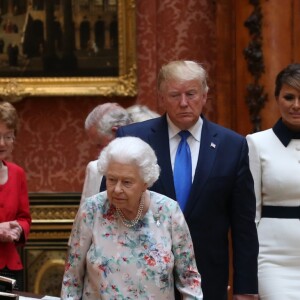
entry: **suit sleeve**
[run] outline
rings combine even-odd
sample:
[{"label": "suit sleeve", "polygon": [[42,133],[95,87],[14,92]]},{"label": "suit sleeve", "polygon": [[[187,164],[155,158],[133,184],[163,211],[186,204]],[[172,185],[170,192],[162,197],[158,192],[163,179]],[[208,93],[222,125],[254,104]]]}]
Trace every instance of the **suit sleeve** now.
[{"label": "suit sleeve", "polygon": [[125,126],[120,126],[122,127],[119,127],[116,133],[116,137],[123,137],[127,135],[125,132],[124,127]]},{"label": "suit sleeve", "polygon": [[253,180],[249,166],[248,147],[246,139],[243,139],[240,154],[238,161],[235,185],[233,191],[231,207],[231,220],[233,255],[233,266],[234,272],[233,276],[234,284],[234,294],[257,294],[258,290],[257,268],[258,242],[257,232],[255,222],[255,197]]}]

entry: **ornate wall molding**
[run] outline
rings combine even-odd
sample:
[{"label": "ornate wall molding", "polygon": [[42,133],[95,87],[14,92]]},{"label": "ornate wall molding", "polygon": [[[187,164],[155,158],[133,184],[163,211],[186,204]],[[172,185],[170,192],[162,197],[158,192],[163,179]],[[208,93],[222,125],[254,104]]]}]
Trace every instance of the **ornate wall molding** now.
[{"label": "ornate wall molding", "polygon": [[76,215],[78,208],[78,204],[73,204],[75,205],[63,205],[58,207],[56,206],[47,206],[43,205],[37,206],[33,206],[31,210],[31,215],[33,220],[33,224],[44,223],[42,222],[52,223],[56,222],[57,223],[62,223],[60,222],[69,223],[73,223],[73,221]]},{"label": "ornate wall molding", "polygon": [[264,106],[267,99],[267,95],[264,91],[264,87],[259,82],[261,77],[265,70],[262,47],[263,42],[262,31],[262,25],[263,17],[259,0],[250,0],[249,2],[254,6],[254,10],[248,18],[243,24],[248,28],[251,39],[248,45],[244,50],[244,56],[247,62],[248,71],[253,76],[253,82],[247,85],[247,92],[245,101],[248,107],[251,121],[253,125],[253,132],[261,131],[261,120],[260,111]]},{"label": "ornate wall molding", "polygon": [[31,231],[27,242],[21,251],[23,259],[26,291],[38,294],[45,294],[59,297],[60,293],[62,279],[64,271],[64,264],[67,251],[67,242],[69,238],[73,222],[79,207],[81,193],[34,193],[29,195],[30,203],[30,208],[32,219]]}]

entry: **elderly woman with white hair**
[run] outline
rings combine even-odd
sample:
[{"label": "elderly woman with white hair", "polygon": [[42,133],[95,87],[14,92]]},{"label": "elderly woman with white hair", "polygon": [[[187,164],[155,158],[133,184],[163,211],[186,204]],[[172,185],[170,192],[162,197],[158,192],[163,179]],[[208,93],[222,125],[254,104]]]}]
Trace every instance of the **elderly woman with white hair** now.
[{"label": "elderly woman with white hair", "polygon": [[177,202],[165,196],[147,189],[157,180],[160,171],[154,151],[148,144],[136,137],[125,137],[115,139],[101,152],[98,163],[101,171],[106,177],[107,190],[88,198],[81,204],[74,223],[70,238],[70,242],[62,286],[61,299],[174,299],[174,283],[184,299],[202,299],[201,280],[196,266],[191,238],[187,224]]}]

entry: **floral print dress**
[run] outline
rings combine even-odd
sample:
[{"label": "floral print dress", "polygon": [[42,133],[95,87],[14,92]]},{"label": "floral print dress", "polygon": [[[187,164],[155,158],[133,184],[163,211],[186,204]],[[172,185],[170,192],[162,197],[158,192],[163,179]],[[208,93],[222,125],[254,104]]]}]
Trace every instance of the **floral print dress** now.
[{"label": "floral print dress", "polygon": [[69,248],[63,280],[61,296],[62,299],[104,299],[109,300],[142,299],[174,299],[174,279],[177,287],[184,299],[202,299],[201,281],[196,265],[191,237],[186,222],[177,202],[163,195],[150,191],[150,206],[144,217],[132,228],[125,227],[119,218],[114,207],[110,205],[105,191],[87,199],[81,204],[75,220],[69,241]]}]

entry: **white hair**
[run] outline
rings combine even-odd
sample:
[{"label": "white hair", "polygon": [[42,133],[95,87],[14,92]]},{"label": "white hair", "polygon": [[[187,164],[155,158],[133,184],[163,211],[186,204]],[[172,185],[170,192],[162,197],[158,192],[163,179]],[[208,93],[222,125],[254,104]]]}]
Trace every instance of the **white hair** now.
[{"label": "white hair", "polygon": [[117,127],[129,124],[132,122],[128,113],[125,108],[121,107],[118,103],[106,103],[105,104],[99,105],[92,110],[87,117],[85,121],[85,129],[88,130],[92,127],[96,126],[98,133],[108,136],[113,136],[112,127],[116,126]]},{"label": "white hair", "polygon": [[104,148],[100,154],[98,161],[98,168],[101,174],[106,175],[108,168],[109,162],[116,162],[124,164],[131,164],[137,166],[139,169],[141,177],[148,187],[151,187],[158,178],[159,177],[160,169],[159,165],[157,163],[157,158],[153,149],[145,142],[139,138],[135,137],[130,137],[129,136],[125,137],[117,138],[112,141]]},{"label": "white hair", "polygon": [[158,117],[161,115],[156,112],[151,110],[147,107],[148,106],[136,104],[127,108],[127,112],[128,112],[132,122],[139,122],[147,120]]}]

